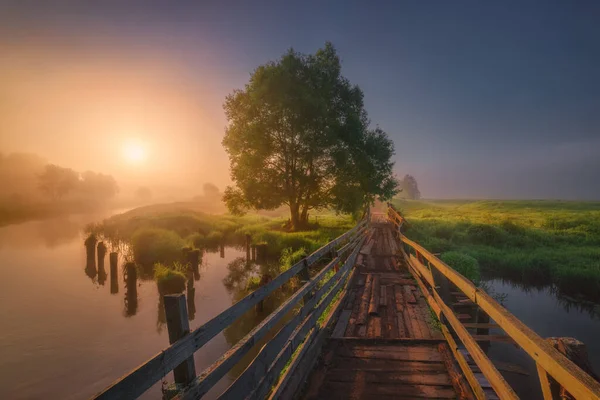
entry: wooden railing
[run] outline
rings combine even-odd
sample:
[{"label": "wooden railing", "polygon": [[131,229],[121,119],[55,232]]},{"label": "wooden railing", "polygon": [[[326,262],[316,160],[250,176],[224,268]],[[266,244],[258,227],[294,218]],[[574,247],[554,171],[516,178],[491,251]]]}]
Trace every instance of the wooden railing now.
[{"label": "wooden railing", "polygon": [[498,396],[502,399],[514,399],[519,398],[454,312],[441,298],[432,271],[436,270],[485,313],[519,346],[536,362],[543,394],[545,400],[552,400],[552,396],[548,376],[552,377],[556,382],[577,399],[600,399],[600,384],[509,312],[486,293],[477,287],[470,281],[418,244],[402,235],[401,229],[405,221],[401,214],[388,204],[388,220],[395,226],[397,235],[404,245],[403,254],[428,302],[442,323],[441,329],[453,352],[455,357],[478,400],[486,398],[484,391],[471,370],[464,356],[458,349],[449,327],[453,330],[477,365],[487,379]]},{"label": "wooden railing", "polygon": [[[303,301],[302,307],[266,344],[246,369],[219,398],[263,398],[272,390],[274,397],[297,386],[308,369],[306,365],[316,358],[324,337],[326,323],[319,322],[319,318],[325,318],[325,322],[332,320],[341,307],[331,301],[339,292],[345,290],[354,271],[353,267],[368,224],[368,215],[353,228],[300,261],[268,283],[250,294],[194,331],[189,332],[185,295],[165,296],[165,307],[171,345],[94,397],[96,399],[126,399],[137,398],[171,371],[174,371],[176,390],[171,394],[172,398],[185,399],[199,398],[206,393],[286,315]],[[268,295],[297,275],[301,275],[305,282],[303,286],[206,370],[196,377],[193,354],[242,315],[250,310]],[[309,269],[327,255],[332,259],[314,277],[310,278]],[[332,270],[336,271],[331,278],[326,280]],[[324,317],[324,312],[329,307],[330,312]]]}]

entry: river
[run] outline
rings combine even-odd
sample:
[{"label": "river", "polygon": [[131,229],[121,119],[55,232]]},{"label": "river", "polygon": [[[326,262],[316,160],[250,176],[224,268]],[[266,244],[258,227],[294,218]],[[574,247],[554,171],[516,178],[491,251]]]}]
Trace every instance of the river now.
[{"label": "river", "polygon": [[[122,273],[119,267],[118,293],[111,293],[110,279],[102,282],[86,273],[83,227],[88,223],[103,216],[73,216],[59,219],[30,222],[0,228],[0,318],[2,325],[0,332],[0,399],[80,399],[90,397],[167,346],[168,338],[162,306],[156,283],[151,280],[138,280],[136,305],[127,298]],[[244,250],[226,246],[223,252],[204,253],[200,270],[200,279],[194,284],[193,309],[188,302],[191,329],[195,329],[230,306],[244,295],[245,280],[253,270],[245,267]],[[234,343],[246,334],[263,316],[250,312],[214,338],[194,355],[198,374],[215,361]],[[252,355],[219,382],[207,397],[212,398],[223,390],[243,368]],[[147,392],[142,398],[161,399],[160,382]],[[269,297],[265,304],[265,314],[276,307],[279,299],[275,298],[269,303]]]},{"label": "river", "polygon": [[[86,223],[103,218],[107,215],[87,215],[24,223],[0,228],[0,399],[82,399],[93,395],[167,346],[168,338],[156,283],[151,280],[139,280],[135,305],[128,299],[120,270],[118,292],[111,291],[110,279],[103,282],[85,271],[85,254],[83,228]],[[498,293],[507,293],[504,305],[520,319],[542,336],[573,336],[587,343],[592,364],[600,372],[600,320],[594,312],[573,306],[569,307],[548,288],[530,289],[496,279],[487,282]],[[227,246],[224,252],[204,253],[202,261],[199,280],[195,282],[193,301],[189,303],[191,328],[195,329],[244,296],[245,280],[253,270],[245,267],[243,250]],[[275,296],[266,306],[264,315],[249,313],[213,339],[195,354],[196,369],[199,374],[249,331],[265,315],[276,307],[283,298]],[[523,398],[536,398],[537,392],[535,368],[519,349],[507,344],[493,343],[489,351],[490,358],[520,364],[530,373],[530,377],[507,375],[507,379],[519,386],[518,391]],[[207,397],[212,399],[227,386],[252,358],[251,354],[219,382]],[[160,382],[142,397],[152,399],[161,398]]]}]

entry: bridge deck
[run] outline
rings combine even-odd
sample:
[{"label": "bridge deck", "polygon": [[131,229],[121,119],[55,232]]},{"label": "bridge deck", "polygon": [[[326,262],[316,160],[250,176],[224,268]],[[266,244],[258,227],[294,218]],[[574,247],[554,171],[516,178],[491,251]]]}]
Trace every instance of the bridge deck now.
[{"label": "bridge deck", "polygon": [[471,398],[471,392],[455,364],[450,351],[440,331],[435,328],[428,306],[414,279],[398,255],[397,243],[389,226],[385,224],[374,224],[362,249],[358,261],[358,270],[331,339],[324,349],[317,367],[310,377],[304,392],[304,399],[430,398]]}]

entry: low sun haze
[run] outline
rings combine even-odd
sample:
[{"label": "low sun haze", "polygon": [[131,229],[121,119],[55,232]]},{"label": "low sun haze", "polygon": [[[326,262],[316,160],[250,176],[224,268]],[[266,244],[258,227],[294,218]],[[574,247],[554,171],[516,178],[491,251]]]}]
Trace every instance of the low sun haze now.
[{"label": "low sun haze", "polygon": [[226,122],[222,106],[227,94],[244,87],[252,70],[270,60],[275,60],[289,48],[310,54],[331,40],[342,58],[342,73],[363,90],[370,119],[384,129],[396,145],[396,173],[415,175],[424,198],[530,198],[599,199],[600,190],[595,177],[600,170],[599,157],[600,52],[600,5],[596,2],[543,2],[543,13],[538,2],[485,3],[472,1],[434,4],[397,2],[374,5],[342,2],[314,3],[262,2],[258,5],[245,2],[108,2],[3,1],[0,7],[0,75],[2,80],[0,142],[1,153],[28,152],[77,170],[94,170],[114,175],[120,184],[155,182],[183,191],[193,182],[214,182],[222,189],[229,181],[229,162],[221,143]]}]

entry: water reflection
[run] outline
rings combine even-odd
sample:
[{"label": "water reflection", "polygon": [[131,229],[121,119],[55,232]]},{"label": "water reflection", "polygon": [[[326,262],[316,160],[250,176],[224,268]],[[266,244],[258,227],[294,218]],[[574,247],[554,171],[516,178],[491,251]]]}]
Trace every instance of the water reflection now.
[{"label": "water reflection", "polygon": [[129,262],[125,264],[124,275],[125,286],[124,307],[124,316],[129,317],[134,316],[137,312],[138,305],[137,284],[137,269],[134,263]]},{"label": "water reflection", "polygon": [[[189,321],[193,321],[195,317],[196,312],[195,299],[195,290],[194,285],[195,275],[195,271],[189,271],[188,274],[188,279],[186,287],[187,301],[187,305]],[[200,276],[198,272],[198,281]]]},{"label": "water reflection", "polygon": [[577,299],[562,293],[557,286],[550,283],[532,283],[528,281],[523,281],[511,276],[492,274],[487,273],[485,279],[491,282],[501,283],[505,287],[509,287],[515,289],[524,294],[548,296],[554,299],[555,302],[567,313],[575,311],[587,314],[592,319],[600,320],[600,304],[582,299]]},{"label": "water reflection", "polygon": [[[223,283],[228,292],[232,295],[232,303],[236,303],[255,290],[266,284],[279,273],[279,265],[277,261],[264,264],[258,264],[243,257],[237,257],[227,265],[228,275],[223,279]],[[244,314],[223,331],[225,338],[231,347],[244,338],[247,334],[292,295],[297,288],[294,284],[286,284],[269,295],[253,309]],[[257,342],[250,352],[244,356],[236,366],[230,370],[229,375],[233,378],[237,377],[255,357],[264,344],[286,323],[291,319],[296,310],[292,310],[277,323],[264,338]]]}]

